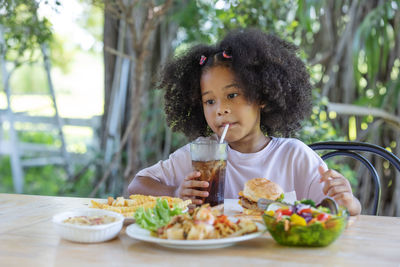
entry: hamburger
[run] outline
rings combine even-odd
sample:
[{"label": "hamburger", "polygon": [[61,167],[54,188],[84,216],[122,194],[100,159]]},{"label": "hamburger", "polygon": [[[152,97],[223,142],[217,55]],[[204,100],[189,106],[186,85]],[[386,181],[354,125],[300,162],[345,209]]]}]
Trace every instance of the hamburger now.
[{"label": "hamburger", "polygon": [[239,191],[239,203],[243,208],[243,213],[247,215],[263,215],[264,210],[259,209],[257,203],[260,198],[262,198],[277,201],[282,201],[283,197],[283,189],[277,184],[265,178],[256,178],[249,180],[245,183],[243,191]]}]

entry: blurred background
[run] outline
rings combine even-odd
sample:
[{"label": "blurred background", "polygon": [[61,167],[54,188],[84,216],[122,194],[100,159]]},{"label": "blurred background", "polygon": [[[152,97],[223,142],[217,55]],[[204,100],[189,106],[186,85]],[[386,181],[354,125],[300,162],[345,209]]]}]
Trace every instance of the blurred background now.
[{"label": "blurred background", "polygon": [[[339,0],[335,1],[295,0],[235,0],[150,0],[0,0],[0,192],[49,195],[92,197],[118,196],[126,194],[127,185],[137,171],[167,157],[172,152],[189,141],[181,133],[172,133],[166,124],[163,108],[163,93],[156,88],[159,71],[167,59],[198,43],[215,43],[231,29],[241,27],[257,27],[293,43],[299,47],[299,55],[307,65],[313,85],[313,109],[311,117],[304,122],[303,129],[295,136],[307,144],[329,140],[347,140],[374,143],[400,156],[400,0]],[[400,216],[400,176],[387,161],[366,155],[377,169],[381,178],[382,190],[381,215]],[[329,166],[338,170],[350,180],[355,194],[364,207],[370,207],[373,196],[373,183],[366,169],[353,161],[344,158],[329,162]]]}]

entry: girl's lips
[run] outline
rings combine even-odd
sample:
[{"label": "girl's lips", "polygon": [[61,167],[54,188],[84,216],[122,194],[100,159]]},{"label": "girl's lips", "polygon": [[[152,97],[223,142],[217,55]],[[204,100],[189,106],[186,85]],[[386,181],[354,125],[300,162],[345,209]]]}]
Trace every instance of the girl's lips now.
[{"label": "girl's lips", "polygon": [[219,127],[220,129],[224,129],[225,125],[229,124],[229,128],[230,128],[235,125],[237,124],[235,123],[223,123],[225,124],[221,124]]}]

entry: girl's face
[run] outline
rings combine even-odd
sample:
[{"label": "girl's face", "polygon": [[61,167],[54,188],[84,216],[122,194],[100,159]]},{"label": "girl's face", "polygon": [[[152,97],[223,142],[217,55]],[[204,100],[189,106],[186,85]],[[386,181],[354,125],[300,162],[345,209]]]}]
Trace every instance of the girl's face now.
[{"label": "girl's face", "polygon": [[246,98],[235,79],[233,72],[228,67],[216,66],[205,71],[202,75],[200,83],[201,87],[202,103],[204,113],[207,123],[214,133],[221,137],[225,125],[230,124],[225,140],[229,143],[232,148],[241,147],[245,144],[251,146],[260,142],[260,138],[265,139],[265,137],[261,131],[260,126],[260,113],[261,105],[249,102]]}]

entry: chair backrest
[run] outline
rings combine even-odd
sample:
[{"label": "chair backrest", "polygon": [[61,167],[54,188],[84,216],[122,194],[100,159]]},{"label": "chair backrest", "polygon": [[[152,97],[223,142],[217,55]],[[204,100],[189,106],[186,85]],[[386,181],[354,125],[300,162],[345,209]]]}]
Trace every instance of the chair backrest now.
[{"label": "chair backrest", "polygon": [[308,146],[314,150],[328,150],[332,151],[322,155],[322,159],[325,160],[331,157],[338,156],[346,156],[351,157],[360,161],[369,171],[374,181],[374,187],[375,189],[373,205],[372,214],[378,215],[381,197],[381,185],[379,176],[374,166],[363,156],[356,152],[368,152],[382,157],[387,160],[400,172],[400,160],[397,156],[385,149],[379,146],[367,143],[359,142],[352,142],[332,141],[330,142],[317,142]]}]

